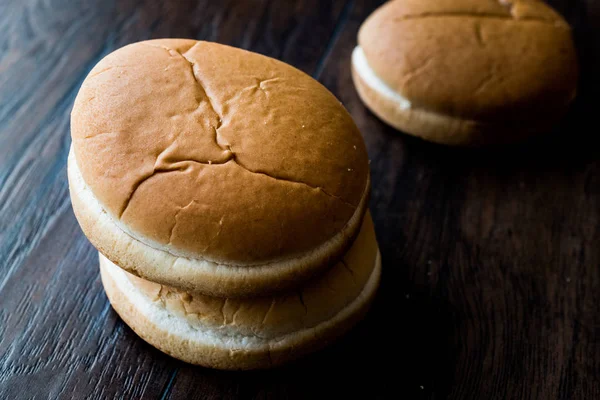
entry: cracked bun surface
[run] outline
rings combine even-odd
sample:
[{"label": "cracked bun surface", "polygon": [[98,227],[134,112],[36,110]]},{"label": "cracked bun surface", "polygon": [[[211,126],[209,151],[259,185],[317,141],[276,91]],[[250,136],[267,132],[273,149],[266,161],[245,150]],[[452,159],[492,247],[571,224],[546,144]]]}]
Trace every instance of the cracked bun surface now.
[{"label": "cracked bun surface", "polygon": [[395,0],[385,4],[374,12],[361,26],[358,37],[358,45],[352,56],[352,75],[361,99],[379,117],[396,128],[431,141],[453,145],[472,145],[509,142],[548,128],[562,116],[575,96],[578,76],[577,58],[570,27],[560,15],[541,1],[533,0]]},{"label": "cracked bun surface", "polygon": [[285,63],[254,53],[214,43],[179,39],[167,39],[134,43],[109,54],[92,69],[77,95],[71,117],[72,149],[69,161],[69,178],[74,211],[86,235],[101,252],[115,264],[142,278],[174,287],[228,297],[256,295],[289,286],[325,270],[347,251],[357,234],[365,211],[370,187],[367,153],[360,132],[340,102],[314,79]]},{"label": "cracked bun surface", "polygon": [[222,369],[247,369],[272,367],[291,360],[322,347],[344,333],[365,314],[374,296],[380,277],[380,258],[371,216],[367,213],[358,236],[351,248],[337,264],[320,276],[293,290],[268,296],[240,299],[213,297],[198,293],[192,293],[143,280],[127,273],[100,254],[102,280],[111,303],[127,324],[150,344],[171,355],[187,362]]}]

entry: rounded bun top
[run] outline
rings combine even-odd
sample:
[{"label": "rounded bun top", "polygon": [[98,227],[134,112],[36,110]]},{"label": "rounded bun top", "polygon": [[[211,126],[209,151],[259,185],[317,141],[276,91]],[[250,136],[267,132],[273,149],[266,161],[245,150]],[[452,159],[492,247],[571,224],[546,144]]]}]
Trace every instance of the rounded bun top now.
[{"label": "rounded bun top", "polygon": [[137,42],[111,53],[95,66],[83,83],[74,105],[71,122],[74,154],[84,181],[108,213],[131,235],[164,248],[173,254],[235,265],[249,265],[281,260],[310,251],[339,233],[358,210],[368,192],[368,158],[361,135],[348,113],[334,96],[315,80],[287,64],[261,55],[215,43],[177,39]]},{"label": "rounded bun top", "polygon": [[531,0],[396,0],[385,4],[373,13],[361,27],[358,40],[370,66],[382,80],[417,107],[444,114],[474,119],[500,119],[529,117],[564,108],[575,96],[578,73],[576,55],[570,28],[561,16],[541,1]]}]

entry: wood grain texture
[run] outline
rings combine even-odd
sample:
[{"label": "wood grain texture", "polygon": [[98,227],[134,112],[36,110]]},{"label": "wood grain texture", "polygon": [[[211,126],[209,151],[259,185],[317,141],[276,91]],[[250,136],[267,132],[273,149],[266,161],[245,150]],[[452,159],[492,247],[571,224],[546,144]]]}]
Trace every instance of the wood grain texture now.
[{"label": "wood grain texture", "polygon": [[[381,123],[361,104],[350,81],[349,61],[359,25],[382,1],[355,0],[341,1],[134,1],[0,0],[0,141],[0,399],[146,398],[150,399],[225,398],[588,399],[600,398],[600,155],[595,142],[595,104],[599,96],[600,2],[596,0],[556,0],[550,2],[574,25],[583,71],[580,95],[568,118],[551,134],[508,148],[473,151],[448,149],[403,136]],[[85,75],[98,60],[116,48],[133,41],[166,36],[214,40],[280,58],[321,80],[349,109],[365,137],[371,160],[373,188],[371,205],[383,256],[383,286],[371,314],[350,335],[325,351],[278,370],[243,373],[219,372],[187,365],[167,357],[139,339],[111,310],[99,281],[96,253],[81,233],[69,205],[65,168],[69,139],[69,115],[73,99]]]}]

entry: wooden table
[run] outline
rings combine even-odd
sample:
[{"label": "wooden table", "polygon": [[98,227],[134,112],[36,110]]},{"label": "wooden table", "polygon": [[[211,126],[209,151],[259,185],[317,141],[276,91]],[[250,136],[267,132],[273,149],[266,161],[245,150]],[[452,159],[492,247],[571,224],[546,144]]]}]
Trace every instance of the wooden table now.
[{"label": "wooden table", "polygon": [[[0,0],[0,399],[233,398],[580,399],[600,399],[600,153],[594,143],[599,100],[600,0],[556,0],[551,3],[574,25],[583,71],[580,95],[568,118],[551,134],[514,147],[471,151],[439,147],[399,134],[380,122],[361,105],[350,79],[349,61],[359,25],[382,1],[268,1],[218,1],[46,0]],[[157,37],[189,37],[227,43],[284,60],[320,80],[344,103],[363,132],[372,162],[372,209],[383,256],[384,274],[380,295],[366,321],[335,346],[290,366],[272,371],[237,373],[215,371],[192,366],[167,357],[138,338],[111,310],[99,280],[97,253],[82,234],[72,212],[67,189],[66,160],[70,143],[69,114],[80,83],[94,64],[111,51],[130,42]]]}]

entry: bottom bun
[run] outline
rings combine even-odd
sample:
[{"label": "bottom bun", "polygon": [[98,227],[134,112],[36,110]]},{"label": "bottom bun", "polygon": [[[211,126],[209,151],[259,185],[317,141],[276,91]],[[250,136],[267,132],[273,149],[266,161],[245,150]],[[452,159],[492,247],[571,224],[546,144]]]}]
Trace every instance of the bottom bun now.
[{"label": "bottom bun", "polygon": [[[342,335],[363,318],[375,296],[381,273],[380,255],[375,243],[375,250],[371,249],[372,256],[365,256],[355,244],[349,253],[356,253],[322,276],[310,282],[303,289],[290,293],[282,293],[270,298],[224,299],[183,292],[136,278],[100,255],[100,268],[103,285],[113,307],[125,322],[143,339],[163,352],[186,362],[219,369],[240,370],[268,368],[282,364],[322,348]],[[350,293],[357,293],[350,299],[340,303],[347,293],[340,293],[346,286]],[[370,265],[356,265],[358,260],[363,261],[367,258],[371,259]],[[299,314],[296,305],[299,301],[304,310]],[[234,304],[235,312],[226,311],[230,304]],[[360,285],[351,290],[348,281]],[[217,324],[213,314],[218,314],[222,317]],[[344,274],[349,275],[352,279],[345,279]],[[147,288],[156,285],[158,290]]]},{"label": "bottom bun", "polygon": [[408,99],[404,99],[378,78],[369,66],[365,66],[361,49],[357,47],[354,51],[352,59],[352,77],[357,91],[363,103],[376,115],[382,120],[391,126],[406,133],[428,141],[446,145],[461,146],[477,146],[495,144],[507,144],[519,141],[538,133],[548,130],[565,115],[568,104],[564,109],[554,113],[547,114],[537,120],[501,121],[482,121],[441,114],[421,108],[416,108]]}]

